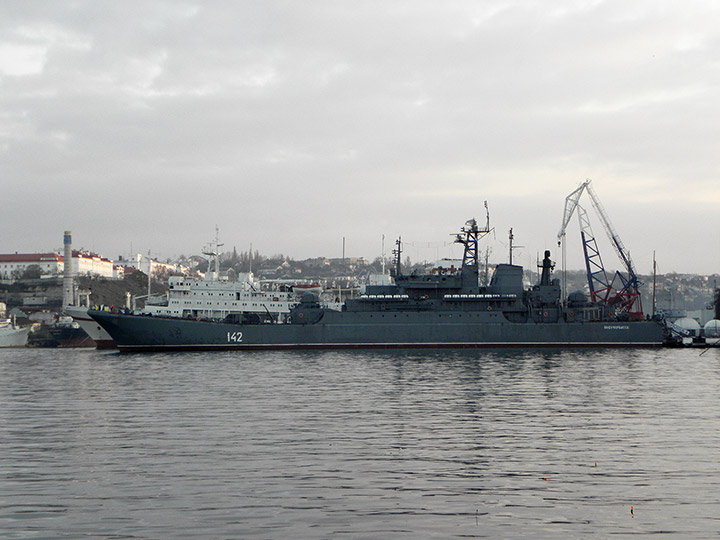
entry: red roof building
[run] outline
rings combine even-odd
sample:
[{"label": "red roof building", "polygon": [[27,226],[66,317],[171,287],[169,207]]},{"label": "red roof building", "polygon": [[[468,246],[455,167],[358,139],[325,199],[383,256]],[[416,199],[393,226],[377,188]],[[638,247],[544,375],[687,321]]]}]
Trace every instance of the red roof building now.
[{"label": "red roof building", "polygon": [[62,274],[64,268],[63,257],[55,253],[23,254],[16,253],[14,254],[0,254],[0,279],[7,280],[14,280],[20,278],[27,268],[33,265],[39,266],[43,274],[54,275]]},{"label": "red roof building", "polygon": [[[64,268],[64,256],[54,253],[44,253],[26,254],[16,253],[14,254],[0,254],[0,279],[13,281],[20,278],[29,267],[35,265],[40,267],[42,275],[49,276],[57,276],[62,275]],[[73,275],[94,275],[112,278],[118,276],[112,261],[100,255],[90,252],[73,250],[72,266],[73,264]]]}]

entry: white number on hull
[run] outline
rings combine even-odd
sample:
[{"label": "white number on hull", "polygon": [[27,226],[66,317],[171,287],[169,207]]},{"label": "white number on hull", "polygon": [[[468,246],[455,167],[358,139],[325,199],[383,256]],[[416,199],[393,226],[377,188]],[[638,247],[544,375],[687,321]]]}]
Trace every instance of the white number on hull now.
[{"label": "white number on hull", "polygon": [[227,335],[227,341],[230,343],[241,343],[243,335],[242,332],[228,332]]}]

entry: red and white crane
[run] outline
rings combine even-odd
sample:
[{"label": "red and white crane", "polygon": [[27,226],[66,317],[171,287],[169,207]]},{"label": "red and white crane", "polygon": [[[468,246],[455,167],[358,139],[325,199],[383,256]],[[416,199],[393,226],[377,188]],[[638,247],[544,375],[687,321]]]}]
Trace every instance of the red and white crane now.
[{"label": "red and white crane", "polygon": [[[587,179],[566,197],[563,220],[558,236],[558,242],[562,247],[562,263],[564,271],[566,260],[565,235],[569,222],[576,210],[578,214],[589,288],[592,301],[604,304],[617,316],[626,316],[632,319],[644,319],[639,288],[641,284],[638,280],[630,254],[611,222],[603,206],[591,185],[591,180]],[[587,191],[593,207],[604,227],[608,237],[622,264],[625,273],[617,271],[611,281],[608,277],[586,212],[579,204],[580,198]],[[563,296],[566,297],[565,279],[563,274]]]}]

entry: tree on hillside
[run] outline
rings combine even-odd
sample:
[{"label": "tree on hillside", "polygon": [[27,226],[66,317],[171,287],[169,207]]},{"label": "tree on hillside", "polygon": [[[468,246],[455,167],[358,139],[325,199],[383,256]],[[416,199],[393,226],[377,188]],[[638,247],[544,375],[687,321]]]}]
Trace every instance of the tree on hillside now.
[{"label": "tree on hillside", "polygon": [[33,264],[26,267],[22,275],[22,279],[39,279],[44,273],[41,267],[37,264]]}]

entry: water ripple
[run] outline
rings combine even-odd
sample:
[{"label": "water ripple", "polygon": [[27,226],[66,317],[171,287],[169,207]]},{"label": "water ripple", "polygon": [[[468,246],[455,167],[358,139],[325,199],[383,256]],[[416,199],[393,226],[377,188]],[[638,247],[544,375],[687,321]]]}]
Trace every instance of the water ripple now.
[{"label": "water ripple", "polygon": [[720,465],[716,459],[720,438],[720,351],[661,350],[657,351],[355,352],[168,354],[129,355],[85,350],[2,350],[0,354],[0,537],[12,539],[67,538],[313,538],[467,538],[656,535],[699,538],[716,536],[720,511]]}]

